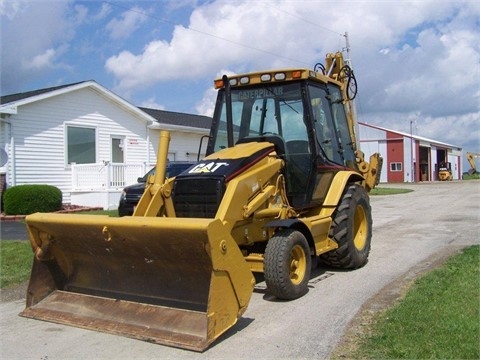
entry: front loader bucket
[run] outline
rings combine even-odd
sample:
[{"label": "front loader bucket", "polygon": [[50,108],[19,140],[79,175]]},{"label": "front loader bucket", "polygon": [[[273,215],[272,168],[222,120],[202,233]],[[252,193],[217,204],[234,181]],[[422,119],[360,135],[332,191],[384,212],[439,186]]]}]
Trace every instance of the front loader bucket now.
[{"label": "front loader bucket", "polygon": [[37,214],[27,216],[26,222],[35,256],[27,295],[26,308],[20,315],[27,317],[117,334],[161,344],[199,351],[203,351],[219,336],[233,325],[246,309],[254,288],[254,278],[238,246],[219,220],[157,217],[129,217],[117,218],[93,215]]}]

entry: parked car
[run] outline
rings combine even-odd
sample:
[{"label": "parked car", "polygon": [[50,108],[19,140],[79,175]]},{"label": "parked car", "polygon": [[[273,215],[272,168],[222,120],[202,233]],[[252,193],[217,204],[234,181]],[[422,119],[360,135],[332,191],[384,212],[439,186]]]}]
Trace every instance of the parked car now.
[{"label": "parked car", "polygon": [[[155,167],[154,167],[142,177],[137,178],[138,183],[128,186],[124,188],[121,194],[118,208],[118,212],[119,216],[130,216],[133,214],[135,206],[137,205],[144,191],[148,177],[155,174]],[[188,162],[168,162],[166,170],[166,177],[171,177],[175,176],[179,174],[190,167],[196,163]]]}]

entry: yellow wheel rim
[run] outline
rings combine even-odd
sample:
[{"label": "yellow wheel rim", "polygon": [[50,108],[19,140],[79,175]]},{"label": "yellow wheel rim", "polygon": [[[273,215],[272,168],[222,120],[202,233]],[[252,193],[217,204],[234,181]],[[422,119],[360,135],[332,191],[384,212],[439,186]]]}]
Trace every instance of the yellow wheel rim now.
[{"label": "yellow wheel rim", "polygon": [[367,240],[367,220],[365,210],[362,206],[357,206],[355,210],[354,219],[353,238],[354,244],[357,250],[361,250],[365,247]]},{"label": "yellow wheel rim", "polygon": [[305,252],[302,246],[296,244],[292,249],[291,253],[290,262],[290,278],[293,284],[296,285],[300,284],[303,280],[306,272],[307,260]]}]

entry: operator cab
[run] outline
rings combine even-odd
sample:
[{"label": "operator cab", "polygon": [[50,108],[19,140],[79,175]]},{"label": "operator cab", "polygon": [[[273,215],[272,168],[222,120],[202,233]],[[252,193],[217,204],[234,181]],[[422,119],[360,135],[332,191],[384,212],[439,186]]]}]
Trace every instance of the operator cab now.
[{"label": "operator cab", "polygon": [[[223,83],[228,83],[219,92],[207,151],[207,155],[225,148],[248,142],[269,142],[274,144],[277,154],[285,160],[286,166],[285,172],[287,195],[292,206],[296,208],[305,208],[318,205],[322,203],[334,174],[346,168],[356,169],[354,146],[349,130],[344,104],[339,86],[334,83],[323,82],[306,77],[290,81],[255,81],[255,77],[246,85],[241,85],[242,77],[227,80],[224,76]],[[286,71],[286,78],[290,78],[290,73]],[[275,79],[276,73],[269,78]],[[228,123],[231,115],[231,124]]]}]

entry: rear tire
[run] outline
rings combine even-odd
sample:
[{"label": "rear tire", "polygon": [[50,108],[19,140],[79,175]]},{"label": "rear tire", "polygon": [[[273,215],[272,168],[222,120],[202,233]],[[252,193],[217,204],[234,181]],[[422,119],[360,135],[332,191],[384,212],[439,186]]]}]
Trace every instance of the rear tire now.
[{"label": "rear tire", "polygon": [[367,192],[361,185],[355,184],[348,186],[337,209],[334,214],[329,236],[339,244],[336,250],[320,255],[321,262],[329,266],[346,269],[355,269],[363,266],[368,262],[368,258],[371,246],[372,226],[372,222],[371,209]]},{"label": "rear tire", "polygon": [[308,292],[308,282],[310,277],[311,265],[311,258],[309,245],[305,237],[301,232],[291,229],[287,229],[279,232],[268,241],[265,252],[264,259],[264,276],[268,290],[279,299],[292,300],[300,297]]}]

